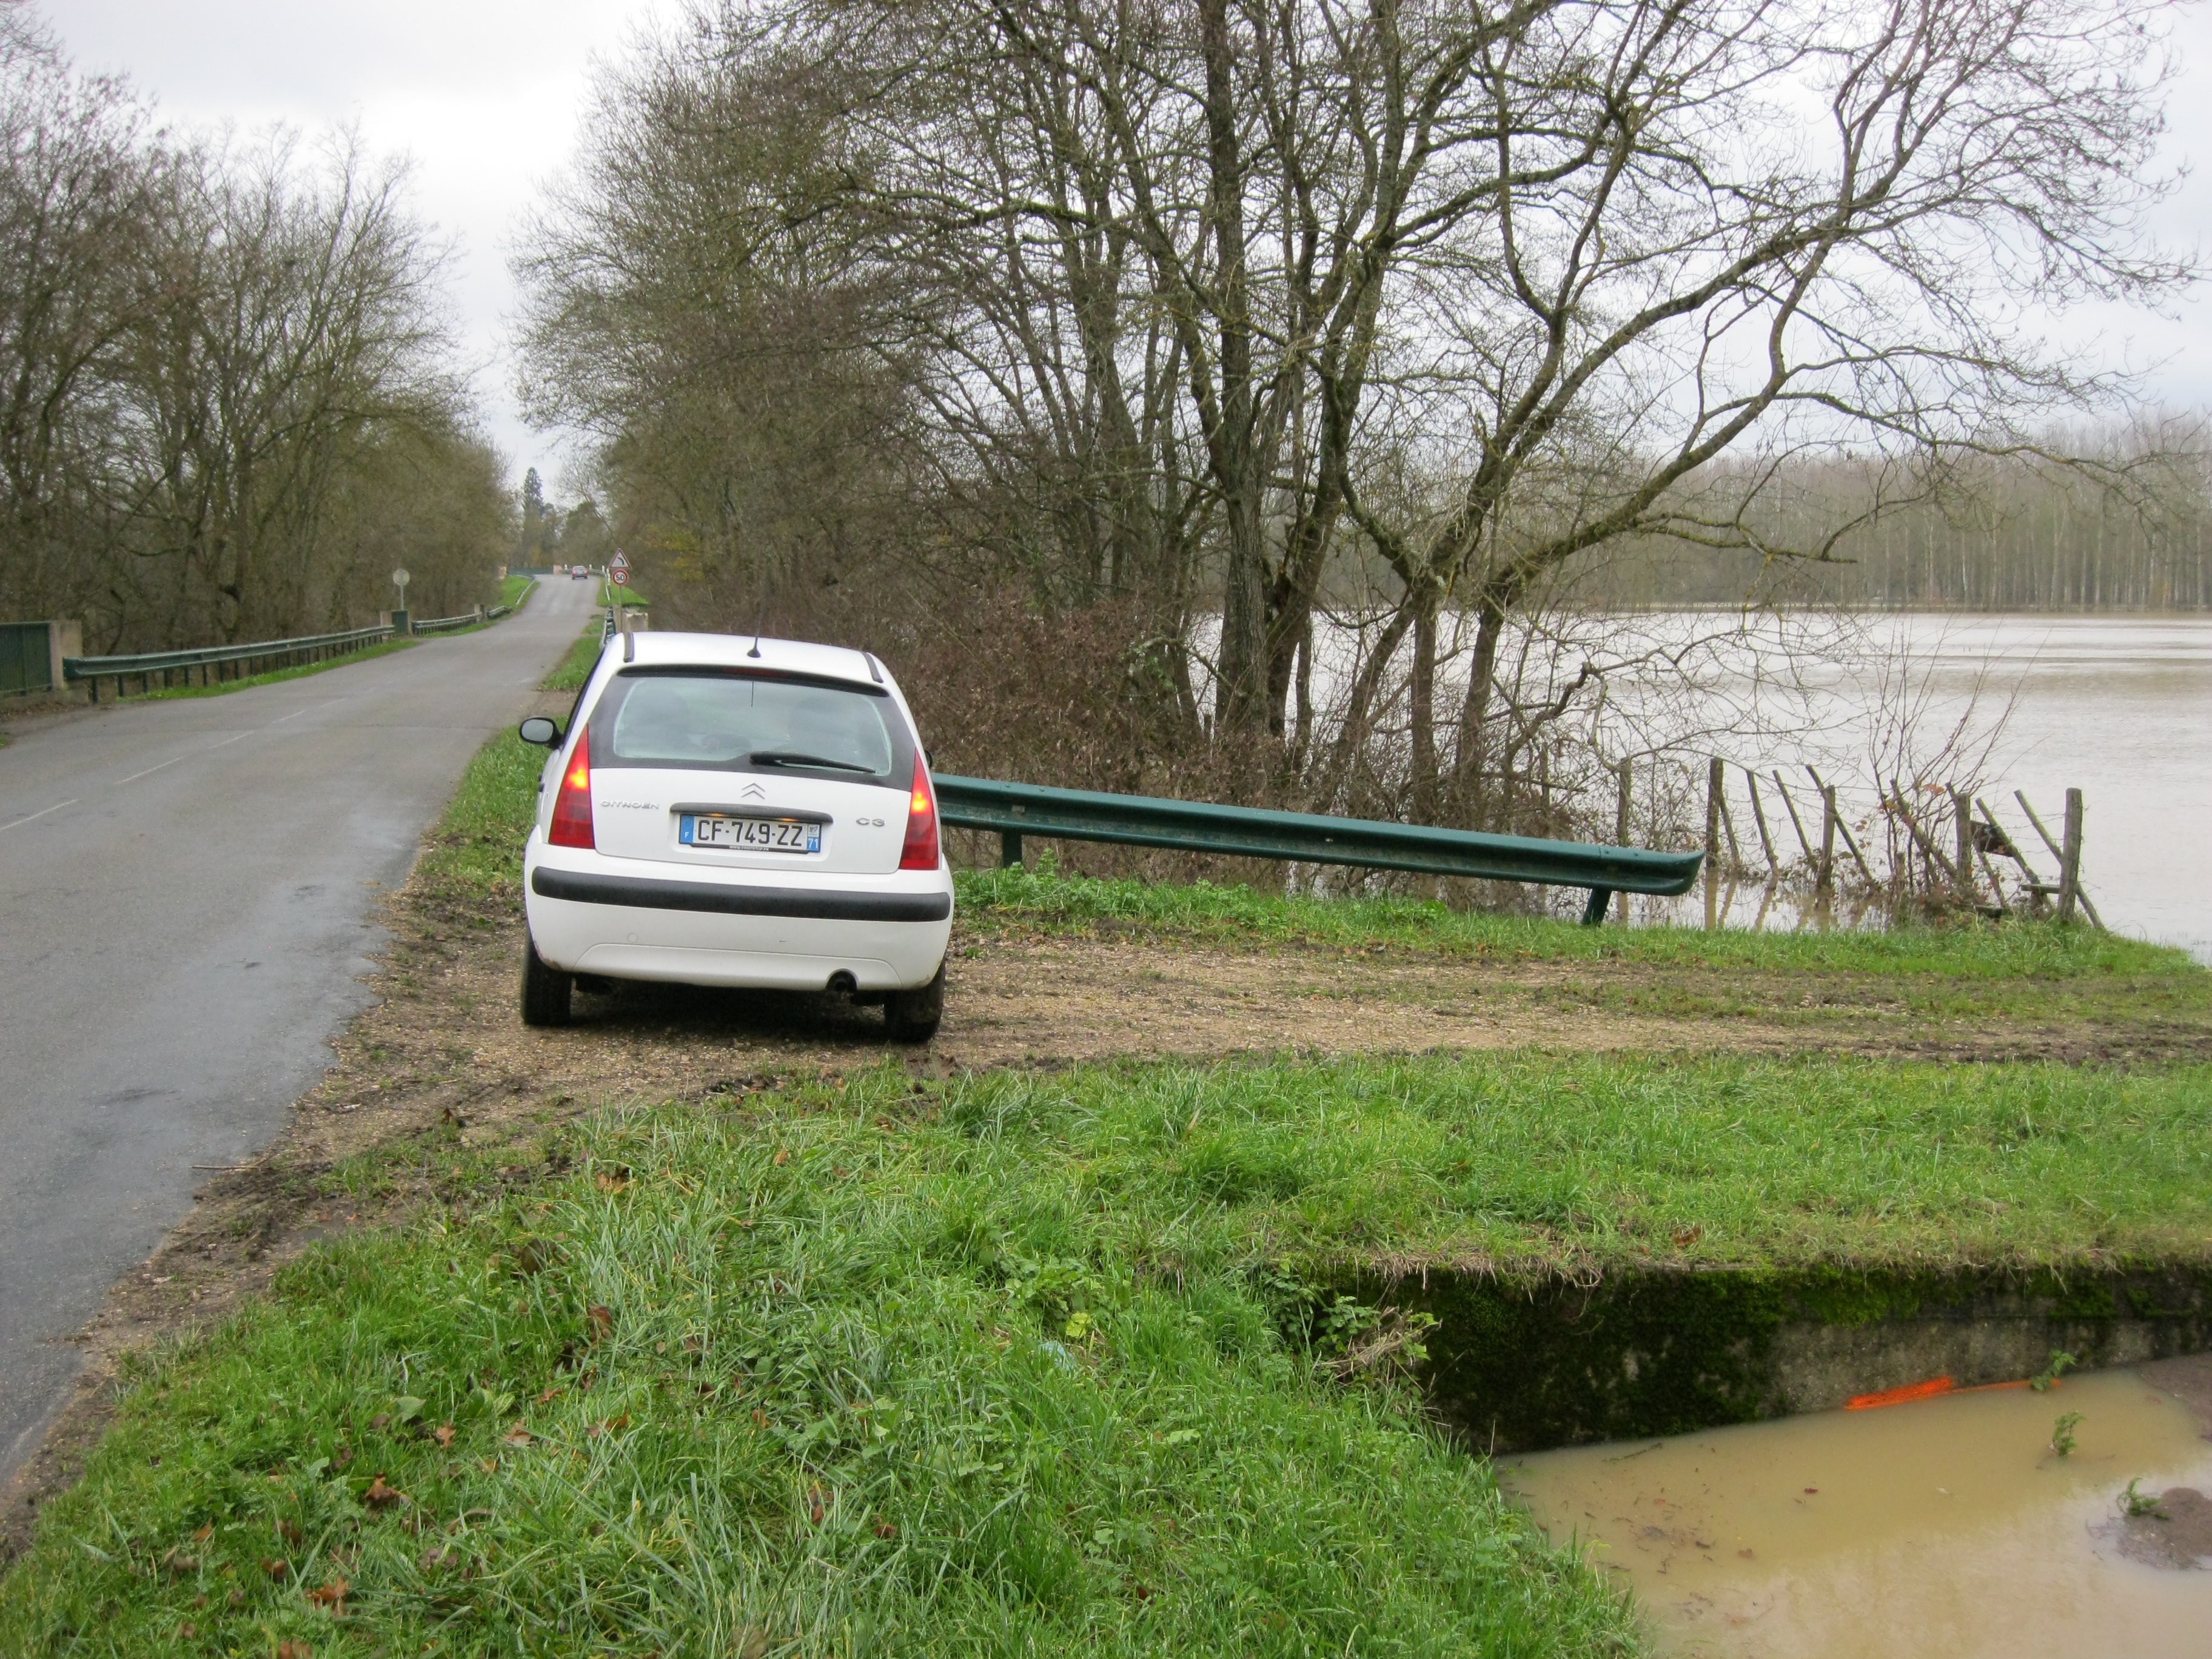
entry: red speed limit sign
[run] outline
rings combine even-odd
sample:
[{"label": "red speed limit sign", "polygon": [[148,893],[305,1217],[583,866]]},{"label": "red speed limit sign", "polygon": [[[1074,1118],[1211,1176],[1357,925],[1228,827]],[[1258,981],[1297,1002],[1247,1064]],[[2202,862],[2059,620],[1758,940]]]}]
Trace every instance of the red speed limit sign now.
[{"label": "red speed limit sign", "polygon": [[626,556],[619,551],[616,551],[609,565],[609,574],[613,586],[626,586],[630,567]]}]

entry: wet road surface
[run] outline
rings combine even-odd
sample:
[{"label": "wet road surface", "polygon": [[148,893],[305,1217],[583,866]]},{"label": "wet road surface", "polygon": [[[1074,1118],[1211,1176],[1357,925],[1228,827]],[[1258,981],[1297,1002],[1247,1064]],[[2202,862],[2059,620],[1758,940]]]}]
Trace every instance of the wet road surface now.
[{"label": "wet road surface", "polygon": [[515,718],[590,617],[593,583],[543,581],[522,611],[493,627],[297,679],[221,696],[86,710],[26,730],[0,753],[0,1480],[18,1465],[67,1393],[79,1359],[67,1339],[188,1208],[206,1167],[239,1164],[273,1140],[290,1103],[317,1082],[331,1057],[326,1042],[365,1002],[378,897],[404,879],[420,841],[483,738]]}]

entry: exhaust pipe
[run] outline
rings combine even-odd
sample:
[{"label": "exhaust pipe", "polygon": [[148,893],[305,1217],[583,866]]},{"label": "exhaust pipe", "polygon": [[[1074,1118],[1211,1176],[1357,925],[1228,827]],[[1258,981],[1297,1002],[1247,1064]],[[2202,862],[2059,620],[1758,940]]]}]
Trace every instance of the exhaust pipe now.
[{"label": "exhaust pipe", "polygon": [[838,969],[829,977],[826,988],[830,993],[850,995],[857,990],[857,981],[854,975],[848,970]]}]

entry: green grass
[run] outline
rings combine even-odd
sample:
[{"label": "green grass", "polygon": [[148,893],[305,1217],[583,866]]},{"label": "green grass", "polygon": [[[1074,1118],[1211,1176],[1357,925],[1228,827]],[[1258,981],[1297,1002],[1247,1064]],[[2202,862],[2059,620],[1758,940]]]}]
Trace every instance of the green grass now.
[{"label": "green grass", "polygon": [[588,678],[601,653],[603,644],[600,618],[594,617],[590,625],[573,645],[562,659],[541,683],[542,690],[574,690],[580,689]]},{"label": "green grass", "polygon": [[[319,1249],[217,1335],[149,1366],[78,1487],[45,1510],[33,1551],[0,1587],[0,1651],[267,1653],[292,1639],[323,1656],[381,1654],[1164,1654],[1594,1655],[1631,1649],[1630,1614],[1609,1589],[1502,1501],[1487,1464],[1450,1448],[1390,1382],[1346,1387],[1316,1364],[1302,1286],[1204,1246],[1170,1256],[1087,1194],[1075,1163],[1030,1158],[1038,1134],[1004,1133],[988,1101],[915,1096],[887,1073],[852,1091],[603,1118],[558,1138],[542,1186]],[[491,1173],[455,1150],[417,1148],[465,1182]],[[342,1622],[307,1599],[341,1578],[349,1586]]]},{"label": "green grass", "polygon": [[537,578],[522,575],[509,575],[501,579],[501,593],[500,602],[512,608],[520,606],[529,590],[537,585]]},{"label": "green grass", "polygon": [[204,685],[162,688],[133,695],[125,701],[205,697],[223,695],[252,687],[301,678],[395,652],[411,648],[420,641],[411,639],[392,639],[336,657],[316,662],[295,665],[249,677]]},{"label": "green grass", "polygon": [[1284,897],[1244,886],[1159,884],[1066,875],[1044,861],[1037,867],[962,871],[956,877],[963,921],[981,931],[1011,929],[1058,935],[1139,934],[1206,943],[1408,949],[1494,960],[1558,960],[1702,968],[2008,978],[2163,974],[2205,977],[2184,952],[2085,927],[2020,923],[1982,923],[1790,933],[1670,927],[1583,927],[1569,921],[1462,911],[1425,900]]},{"label": "green grass", "polygon": [[[0,1587],[0,1652],[267,1651],[291,1638],[331,1655],[433,1652],[726,1655],[733,1652],[1593,1654],[1628,1647],[1627,1616],[1602,1586],[1500,1501],[1487,1465],[1441,1439],[1399,1380],[1340,1381],[1331,1363],[1371,1316],[1325,1291],[1333,1263],[1424,1255],[1587,1267],[1625,1261],[2027,1263],[2163,1251],[2204,1256],[2212,1200],[2212,1075],[1901,1063],[1512,1055],[1212,1068],[1158,1065],[915,1083],[891,1066],[833,1083],[602,1115],[553,1133],[519,1165],[514,1146],[465,1149],[450,1127],[355,1162],[336,1177],[357,1201],[429,1172],[443,1202],[408,1225],[321,1246],[221,1332],[148,1364],[79,1486],[46,1508],[33,1550]],[[341,1577],[349,1586],[343,1623],[305,1599]],[[371,1502],[375,1476],[407,1501]]]},{"label": "green grass", "polygon": [[524,743],[512,728],[495,733],[471,759],[416,867],[416,879],[435,895],[520,896],[522,851],[532,823],[538,780],[549,751]]}]

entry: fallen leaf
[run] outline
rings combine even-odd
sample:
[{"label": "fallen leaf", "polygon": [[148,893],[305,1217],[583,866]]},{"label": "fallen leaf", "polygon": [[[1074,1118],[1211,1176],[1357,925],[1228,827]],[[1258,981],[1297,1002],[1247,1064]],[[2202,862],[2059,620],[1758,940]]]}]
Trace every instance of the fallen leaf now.
[{"label": "fallen leaf", "polygon": [[433,1571],[448,1565],[458,1557],[459,1552],[451,1546],[441,1546],[424,1552],[418,1560],[418,1566],[425,1572]]},{"label": "fallen leaf", "polygon": [[545,1405],[565,1392],[562,1387],[556,1385],[548,1385],[537,1398],[537,1404]]},{"label": "fallen leaf", "polygon": [[[368,1425],[371,1431],[380,1431],[387,1426],[391,1420],[390,1413],[380,1413],[371,1418]],[[271,1479],[277,1478],[272,1472]]]},{"label": "fallen leaf", "polygon": [[594,1304],[587,1309],[587,1321],[591,1328],[591,1340],[595,1341],[611,1334],[614,1321],[611,1309],[604,1304]]},{"label": "fallen leaf", "polygon": [[496,1455],[489,1455],[479,1460],[479,1467],[483,1472],[488,1474],[495,1472],[500,1465]]},{"label": "fallen leaf", "polygon": [[520,1447],[526,1447],[532,1444],[534,1437],[522,1421],[518,1420],[502,1437],[506,1443]]},{"label": "fallen leaf", "polygon": [[295,1522],[287,1519],[279,1522],[276,1529],[282,1541],[296,1546],[303,1540],[304,1533]]},{"label": "fallen leaf", "polygon": [[162,1563],[163,1567],[172,1574],[181,1575],[196,1571],[198,1565],[196,1558],[179,1550],[173,1550]]},{"label": "fallen leaf", "polygon": [[821,1524],[824,1516],[824,1494],[819,1486],[811,1489],[809,1495],[809,1510],[811,1524]]},{"label": "fallen leaf", "polygon": [[780,1147],[775,1154],[772,1160],[774,1165],[781,1166],[787,1164],[791,1155],[788,1147]]},{"label": "fallen leaf", "polygon": [[212,1522],[203,1525],[191,1534],[194,1542],[204,1543],[211,1537],[214,1530]]},{"label": "fallen leaf", "polygon": [[449,1447],[456,1435],[455,1427],[450,1421],[432,1431],[432,1437],[441,1448]]},{"label": "fallen leaf", "polygon": [[313,1648],[304,1640],[288,1638],[280,1643],[276,1650],[275,1659],[313,1659]]},{"label": "fallen leaf", "polygon": [[1693,1224],[1690,1228],[1674,1232],[1671,1237],[1674,1244],[1686,1247],[1697,1242],[1702,1236],[1702,1224]]},{"label": "fallen leaf", "polygon": [[289,1570],[289,1561],[280,1559],[263,1558],[260,1562],[261,1567],[270,1578],[280,1581],[286,1577]]},{"label": "fallen leaf", "polygon": [[179,1639],[193,1639],[197,1635],[197,1628],[195,1624],[191,1621],[184,1621],[178,1626],[177,1636]]},{"label": "fallen leaf", "polygon": [[896,1524],[886,1520],[879,1520],[875,1525],[873,1529],[875,1534],[878,1538],[888,1540],[896,1537],[898,1528]]},{"label": "fallen leaf", "polygon": [[309,1601],[325,1607],[336,1613],[342,1613],[343,1601],[349,1589],[349,1583],[343,1577],[333,1577],[317,1589],[309,1592],[307,1597]]},{"label": "fallen leaf", "polygon": [[403,1493],[387,1485],[382,1474],[378,1473],[362,1495],[363,1501],[372,1508],[380,1510],[394,1504],[406,1501]]},{"label": "fallen leaf", "polygon": [[602,1420],[591,1425],[586,1431],[587,1437],[596,1437],[615,1432],[628,1426],[630,1421],[629,1414],[624,1413],[616,1417]]},{"label": "fallen leaf", "polygon": [[594,1174],[594,1184],[601,1191],[610,1193],[619,1193],[626,1188],[629,1182],[621,1177],[601,1170]]}]

